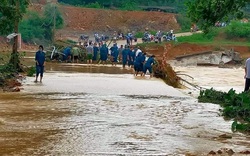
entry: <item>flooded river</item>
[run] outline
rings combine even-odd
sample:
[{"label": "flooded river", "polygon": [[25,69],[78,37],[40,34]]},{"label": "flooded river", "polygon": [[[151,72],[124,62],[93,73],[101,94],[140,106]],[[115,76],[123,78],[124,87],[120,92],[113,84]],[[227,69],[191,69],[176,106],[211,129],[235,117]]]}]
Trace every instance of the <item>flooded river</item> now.
[{"label": "flooded river", "polygon": [[[24,81],[23,90],[19,93],[0,93],[0,155],[60,155],[85,156],[136,155],[206,155],[212,150],[216,151],[225,148],[229,148],[237,152],[245,150],[250,150],[250,143],[249,139],[246,135],[239,133],[232,133],[230,129],[232,121],[225,121],[220,115],[218,105],[206,103],[198,103],[196,98],[185,93],[185,91],[176,89],[166,85],[162,80],[154,78],[150,79],[148,75],[144,78],[138,77],[134,77],[130,69],[123,69],[119,66],[117,67],[97,65],[93,66],[70,64],[47,64],[46,71],[43,83],[34,83],[34,78],[27,77]],[[184,72],[192,71],[187,68],[177,68]],[[219,137],[225,134],[230,137]],[[201,69],[197,69],[196,73]]]}]

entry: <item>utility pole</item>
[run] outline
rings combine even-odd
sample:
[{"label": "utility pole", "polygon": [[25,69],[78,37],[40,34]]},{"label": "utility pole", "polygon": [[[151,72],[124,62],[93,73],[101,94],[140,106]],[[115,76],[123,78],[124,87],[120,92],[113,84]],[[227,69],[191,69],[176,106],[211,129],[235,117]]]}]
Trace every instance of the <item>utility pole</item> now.
[{"label": "utility pole", "polygon": [[[18,35],[16,35],[14,38],[13,46],[12,48],[12,52],[10,60],[10,63],[13,64],[13,65],[15,69],[19,69],[19,60],[18,56],[19,58],[18,53]],[[15,4],[16,6],[16,17],[14,23],[14,32],[17,34],[18,34],[19,16],[18,18],[19,14],[20,8],[20,0],[16,0]]]},{"label": "utility pole", "polygon": [[[16,17],[18,17],[18,18],[15,19],[14,26],[14,31],[17,35],[18,33],[18,31],[19,19],[18,15],[20,7],[20,3],[19,0],[17,0],[16,3]],[[15,36],[14,39],[13,49],[13,53],[17,53],[18,45],[18,36]]]},{"label": "utility pole", "polygon": [[54,2],[54,10],[53,23],[53,38],[52,42],[55,43],[55,36],[56,22],[56,5]]}]

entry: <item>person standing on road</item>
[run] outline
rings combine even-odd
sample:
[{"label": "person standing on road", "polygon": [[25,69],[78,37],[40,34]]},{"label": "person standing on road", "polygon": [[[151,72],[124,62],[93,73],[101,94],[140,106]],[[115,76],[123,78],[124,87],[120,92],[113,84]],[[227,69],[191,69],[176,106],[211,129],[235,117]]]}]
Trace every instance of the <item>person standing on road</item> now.
[{"label": "person standing on road", "polygon": [[132,48],[131,46],[128,54],[128,60],[129,58],[128,62],[128,66],[132,68],[133,68],[135,59],[135,54],[133,46]]},{"label": "person standing on road", "polygon": [[111,50],[112,64],[113,65],[115,65],[115,67],[118,61],[118,57],[119,53],[118,48],[116,43],[109,49]]},{"label": "person standing on road", "polygon": [[35,81],[36,83],[39,75],[40,73],[40,82],[42,82],[43,75],[44,71],[45,61],[45,53],[43,52],[43,48],[44,49],[42,45],[41,46],[40,44],[39,49],[36,53],[35,57],[36,65],[36,77]]},{"label": "person standing on road", "polygon": [[107,44],[103,44],[101,48],[100,49],[100,62],[98,63],[102,63],[104,66],[104,62],[106,64],[107,63],[108,53],[108,49],[106,45]]},{"label": "person standing on road", "polygon": [[80,49],[76,46],[72,48],[72,61],[74,64],[75,60],[77,64],[78,62],[80,53]]},{"label": "person standing on road", "polygon": [[92,64],[93,51],[93,47],[91,43],[90,42],[86,49],[87,53],[87,64]]},{"label": "person standing on road", "polygon": [[122,56],[122,51],[124,50],[123,45],[120,45],[120,48],[118,50],[119,52],[118,57],[118,61],[121,62]]},{"label": "person standing on road", "polygon": [[159,30],[156,34],[156,36],[157,42],[161,43],[162,37],[162,32]]},{"label": "person standing on road", "polygon": [[122,52],[122,65],[124,69],[128,61],[128,55],[130,50],[128,45],[125,45],[125,48]]},{"label": "person standing on road", "polygon": [[244,75],[245,81],[245,89],[244,90],[245,92],[249,90],[250,84],[250,59],[249,57],[246,61],[245,68],[245,77]]},{"label": "person standing on road", "polygon": [[98,49],[97,44],[98,43],[94,43],[93,52],[94,52],[93,55],[92,61],[97,62],[98,58],[99,47]]},{"label": "person standing on road", "polygon": [[137,57],[135,58],[134,65],[134,75],[137,76],[140,71],[140,58],[142,54],[143,53],[139,53]]}]

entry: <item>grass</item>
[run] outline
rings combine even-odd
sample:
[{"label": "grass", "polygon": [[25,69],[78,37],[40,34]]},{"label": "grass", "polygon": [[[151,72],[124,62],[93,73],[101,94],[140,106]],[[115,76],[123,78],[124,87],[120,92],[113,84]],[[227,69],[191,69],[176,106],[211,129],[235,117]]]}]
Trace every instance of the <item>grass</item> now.
[{"label": "grass", "polygon": [[[183,42],[190,43],[204,45],[225,45],[246,46],[250,46],[250,42],[248,42],[250,39],[247,35],[245,37],[241,37],[238,35],[233,32],[235,31],[230,31],[234,25],[233,24],[226,27],[218,28],[211,28],[210,32],[208,34],[198,33],[194,33],[193,35],[189,36],[185,36],[177,37],[178,41],[178,43],[185,43]],[[241,26],[244,28],[241,29],[245,30],[244,27],[247,27],[244,25]],[[245,31],[245,34],[249,34],[248,31]],[[249,29],[245,29],[247,30]]]},{"label": "grass", "polygon": [[[227,45],[246,46],[250,46],[250,42],[244,41],[230,40],[225,38],[221,38],[217,39],[216,36],[207,36],[201,33],[197,33],[190,36],[183,36],[177,37],[178,42],[172,42],[173,43],[178,43],[176,44],[185,43],[189,43],[203,45]],[[143,47],[150,45],[148,46],[160,45],[164,45],[164,43],[168,43],[166,42],[159,43],[152,42],[148,43],[144,43],[136,44]],[[171,43],[171,42],[167,42],[169,43]]]},{"label": "grass", "polygon": [[206,35],[202,33],[192,34],[194,35],[188,36],[183,36],[177,37],[178,43],[190,43],[204,45],[229,45],[246,46],[250,46],[250,42],[246,41],[240,41],[236,38],[232,39],[228,39],[225,37],[221,37],[219,36],[223,36],[223,32],[220,32],[220,30],[224,31],[221,29],[217,29],[216,31],[212,32],[211,33]]}]

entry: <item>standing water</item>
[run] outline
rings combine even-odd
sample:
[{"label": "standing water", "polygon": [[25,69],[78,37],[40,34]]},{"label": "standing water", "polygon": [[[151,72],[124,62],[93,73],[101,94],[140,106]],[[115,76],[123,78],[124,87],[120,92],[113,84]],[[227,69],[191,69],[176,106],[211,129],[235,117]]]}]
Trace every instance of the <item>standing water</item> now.
[{"label": "standing water", "polygon": [[[160,79],[145,77],[147,78],[135,77],[128,70],[124,70],[117,67],[89,66],[69,64],[51,65],[48,64],[43,83],[34,83],[34,78],[27,78],[24,82],[24,89],[19,93],[0,93],[0,155],[85,155],[89,156],[96,155],[183,155],[191,154],[198,155],[206,155],[212,150],[216,151],[225,148],[230,148],[237,152],[250,149],[250,143],[244,134],[236,133],[231,133],[230,128],[232,121],[225,121],[220,115],[218,105],[206,103],[198,103],[197,99],[167,85]],[[225,134],[232,137],[222,138],[220,136]],[[183,71],[188,68],[177,68]]]}]

